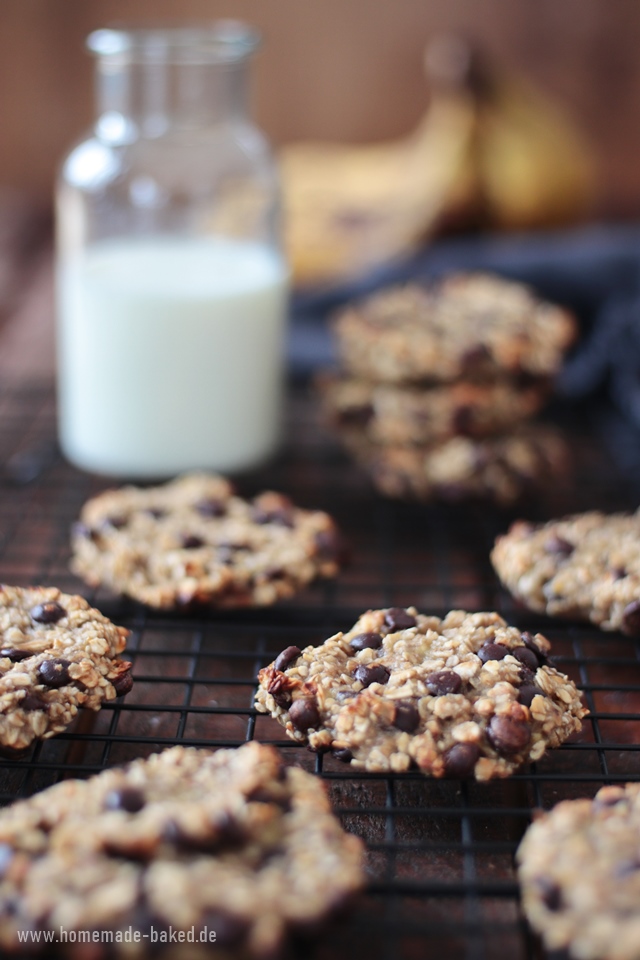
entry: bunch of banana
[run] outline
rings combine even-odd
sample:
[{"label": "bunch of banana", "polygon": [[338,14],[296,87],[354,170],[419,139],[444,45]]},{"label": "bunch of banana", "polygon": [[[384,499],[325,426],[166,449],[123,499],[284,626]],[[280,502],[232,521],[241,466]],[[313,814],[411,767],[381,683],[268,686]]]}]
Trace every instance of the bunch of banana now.
[{"label": "bunch of banana", "polygon": [[430,103],[417,129],[402,140],[362,146],[307,142],[284,146],[280,156],[284,193],[285,241],[296,284],[329,283],[362,273],[366,269],[405,254],[448,224],[518,229],[571,222],[585,213],[592,199],[594,179],[590,155],[573,128],[546,99],[518,79],[489,68],[464,40],[446,36],[430,43],[424,58],[430,91]]}]

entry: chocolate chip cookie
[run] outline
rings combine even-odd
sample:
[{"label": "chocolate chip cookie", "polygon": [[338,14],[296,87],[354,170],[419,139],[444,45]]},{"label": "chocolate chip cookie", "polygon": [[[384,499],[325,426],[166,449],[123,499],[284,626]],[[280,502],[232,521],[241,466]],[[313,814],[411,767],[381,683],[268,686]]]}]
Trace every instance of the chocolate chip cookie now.
[{"label": "chocolate chip cookie", "polygon": [[445,383],[460,379],[484,380],[507,376],[552,377],[558,372],[565,352],[575,339],[577,328],[574,318],[564,309],[540,300],[524,285],[486,274],[455,274],[429,286],[412,283],[381,290],[361,302],[347,307],[335,318],[334,329],[339,357],[349,374],[365,379],[390,383],[429,382]]},{"label": "chocolate chip cookie", "polygon": [[480,498],[507,505],[527,496],[537,494],[551,483],[562,482],[570,473],[570,460],[567,447],[561,435],[554,428],[530,424],[511,434],[481,438],[456,436],[436,444],[416,446],[371,444],[362,433],[352,429],[340,431],[343,444],[368,473],[374,486],[384,495],[403,499],[460,501],[465,499]]},{"label": "chocolate chip cookie", "polygon": [[[0,865],[2,872],[0,907],[0,946],[11,951],[36,954],[39,944],[19,939],[19,930],[51,931],[56,938],[63,929],[72,943],[78,931],[98,931],[91,941],[91,957],[140,956],[167,947],[172,956],[211,956],[210,947],[244,957],[275,957],[287,930],[321,920],[363,885],[362,842],[344,831],[332,812],[321,781],[298,768],[285,768],[274,748],[250,742],[236,750],[207,751],[178,746],[83,781],[65,780],[0,812]],[[72,950],[59,942],[57,951]],[[171,953],[171,943],[183,943]],[[134,931],[125,943],[125,931]]]},{"label": "chocolate chip cookie", "polygon": [[318,384],[322,402],[328,421],[340,427],[358,428],[371,443],[397,445],[430,444],[457,436],[481,437],[511,430],[540,410],[549,394],[548,383],[539,382],[522,385],[505,380],[482,384],[465,381],[430,388],[377,384],[355,378],[334,376],[321,379]]},{"label": "chocolate chip cookie", "polygon": [[338,572],[340,549],[338,530],[327,513],[297,508],[286,495],[267,491],[248,501],[235,495],[229,481],[217,475],[189,474],[159,487],[139,488],[131,486],[105,492],[86,503],[73,530],[71,570],[92,586],[101,584],[116,593],[125,594],[153,608],[168,609],[195,604],[208,604],[225,608],[268,605],[293,595],[317,576],[330,577]]},{"label": "chocolate chip cookie", "polygon": [[528,828],[517,855],[524,912],[549,950],[566,950],[577,960],[638,960],[640,956],[640,784],[603,787],[593,800],[583,799],[562,801],[551,812],[543,814]]},{"label": "chocolate chip cookie", "polygon": [[540,634],[532,636],[508,625],[497,613],[469,613],[454,610],[443,619],[422,615],[414,607],[368,610],[347,633],[337,633],[318,647],[287,647],[274,662],[260,672],[256,708],[277,718],[292,739],[308,743],[316,751],[332,751],[337,757],[365,770],[403,772],[416,765],[423,773],[436,777],[475,778],[481,781],[508,776],[523,763],[540,759],[548,747],[556,747],[581,728],[581,720],[586,714],[575,685],[546,661],[550,643]]},{"label": "chocolate chip cookie", "polygon": [[619,630],[631,636],[640,636],[640,511],[634,514],[608,514],[592,511],[537,525],[522,521],[515,522],[507,533],[497,538],[491,557],[496,572],[509,591],[529,608],[549,615],[589,621],[607,631]]},{"label": "chocolate chip cookie", "polygon": [[17,756],[35,740],[48,738],[63,731],[75,717],[80,706],[98,710],[101,704],[129,691],[132,685],[129,662],[121,660],[118,655],[124,650],[128,631],[114,625],[82,597],[63,594],[56,588],[20,588],[0,585],[0,752],[6,756]]}]

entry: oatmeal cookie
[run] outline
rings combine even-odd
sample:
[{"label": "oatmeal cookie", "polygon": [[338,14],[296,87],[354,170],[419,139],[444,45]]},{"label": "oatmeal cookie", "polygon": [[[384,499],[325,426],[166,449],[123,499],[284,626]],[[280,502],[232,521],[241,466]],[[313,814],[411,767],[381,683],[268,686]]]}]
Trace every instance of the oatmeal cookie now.
[{"label": "oatmeal cookie", "polygon": [[508,776],[525,762],[539,760],[549,746],[556,747],[581,728],[581,720],[586,714],[574,683],[547,663],[548,641],[540,634],[533,636],[508,625],[498,614],[451,611],[444,619],[420,614],[412,607],[370,610],[346,633],[338,633],[318,647],[287,647],[272,664],[260,672],[256,708],[277,718],[292,739],[308,743],[316,751],[329,751],[356,767],[378,772],[402,772],[415,765],[428,776],[461,778],[474,777],[481,781]]},{"label": "oatmeal cookie", "polygon": [[514,596],[532,610],[544,612],[549,615],[589,621],[607,631],[619,630],[631,636],[640,636],[640,511],[634,514],[608,514],[592,511],[537,525],[522,521],[515,522],[507,533],[497,538],[491,557],[493,565],[501,581]]},{"label": "oatmeal cookie", "polygon": [[130,662],[121,660],[118,655],[124,650],[128,631],[113,624],[82,597],[63,594],[58,589],[49,587],[20,588],[3,585],[0,590],[0,752],[7,756],[19,755],[35,740],[48,738],[63,731],[75,717],[80,706],[98,710],[101,704],[129,691],[132,685]]},{"label": "oatmeal cookie", "polygon": [[360,433],[351,429],[341,431],[340,437],[345,447],[366,470],[378,491],[387,496],[404,499],[460,501],[464,499],[481,498],[508,505],[526,496],[538,493],[551,483],[561,481],[569,474],[570,464],[568,449],[561,435],[550,426],[529,425],[512,434],[486,438],[454,437],[439,443],[417,446],[372,444]]},{"label": "oatmeal cookie", "polygon": [[317,576],[331,577],[337,573],[341,546],[334,521],[324,512],[299,509],[282,493],[265,492],[248,501],[234,495],[230,482],[217,475],[189,474],[159,487],[139,488],[131,486],[105,492],[86,503],[73,530],[71,569],[93,587],[99,584],[155,608],[168,609],[194,604],[209,604],[219,607],[263,606],[293,595]]},{"label": "oatmeal cookie", "polygon": [[[2,866],[0,909],[0,944],[6,950],[35,954],[38,944],[21,942],[18,932],[32,929],[55,932],[98,931],[91,945],[93,958],[146,955],[167,945],[170,956],[209,957],[212,943],[221,956],[274,957],[289,927],[303,926],[322,919],[363,885],[362,841],[344,831],[332,812],[320,780],[298,768],[285,768],[273,747],[250,743],[235,750],[208,751],[178,746],[83,781],[65,780],[0,812],[0,859]],[[138,935],[124,943],[123,932],[132,928]]]},{"label": "oatmeal cookie", "polygon": [[458,436],[481,437],[508,431],[534,415],[542,408],[549,392],[549,384],[542,382],[521,385],[505,380],[482,384],[464,381],[432,388],[408,387],[386,384],[377,384],[355,378],[335,376],[319,380],[320,395],[328,421],[338,426],[358,428],[370,442],[397,445],[428,444]]},{"label": "oatmeal cookie", "polygon": [[565,352],[575,339],[578,330],[574,318],[564,309],[540,300],[524,285],[486,274],[455,274],[431,285],[409,284],[383,289],[361,302],[347,307],[335,317],[334,326],[338,354],[346,370],[353,375],[364,379],[392,383],[421,382],[449,382],[460,379],[486,380],[506,376],[552,377],[559,371]]},{"label": "oatmeal cookie", "polygon": [[603,787],[593,799],[564,800],[550,812],[542,814],[528,829],[518,851],[519,874],[524,912],[549,950],[566,950],[577,960],[640,960],[640,784]]}]

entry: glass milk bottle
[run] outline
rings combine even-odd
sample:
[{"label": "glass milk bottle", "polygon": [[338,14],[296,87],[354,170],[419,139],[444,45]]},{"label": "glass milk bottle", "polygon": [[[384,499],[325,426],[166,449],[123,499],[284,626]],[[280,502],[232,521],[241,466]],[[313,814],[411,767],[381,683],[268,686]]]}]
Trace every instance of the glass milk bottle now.
[{"label": "glass milk bottle", "polygon": [[207,27],[133,30],[99,30],[89,37],[88,46],[96,57],[98,117],[92,134],[72,150],[64,162],[57,195],[57,275],[59,436],[64,455],[78,467],[108,475],[138,478],[164,478],[188,469],[240,470],[257,465],[274,452],[279,438],[288,273],[278,245],[278,188],[275,167],[265,139],[247,117],[247,65],[258,41],[254,30],[236,21],[219,21]]}]

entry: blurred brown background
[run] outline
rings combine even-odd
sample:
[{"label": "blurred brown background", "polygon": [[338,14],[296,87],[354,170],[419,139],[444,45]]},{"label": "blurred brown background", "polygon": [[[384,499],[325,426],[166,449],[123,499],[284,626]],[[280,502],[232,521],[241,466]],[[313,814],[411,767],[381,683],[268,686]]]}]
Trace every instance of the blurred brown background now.
[{"label": "blurred brown background", "polygon": [[13,0],[0,0],[0,118],[1,122],[0,185],[16,186],[48,199],[56,167],[64,152],[92,120],[92,63],[83,46],[84,38],[93,28],[118,21],[200,20],[232,15],[260,26],[266,39],[253,73],[255,117],[276,144],[308,137],[361,141],[397,136],[409,130],[426,106],[426,91],[421,62],[425,40],[439,30],[459,30],[476,40],[499,61],[531,78],[570,113],[591,143],[600,168],[599,216],[629,219],[640,212],[640,4],[635,0],[406,0]]}]

